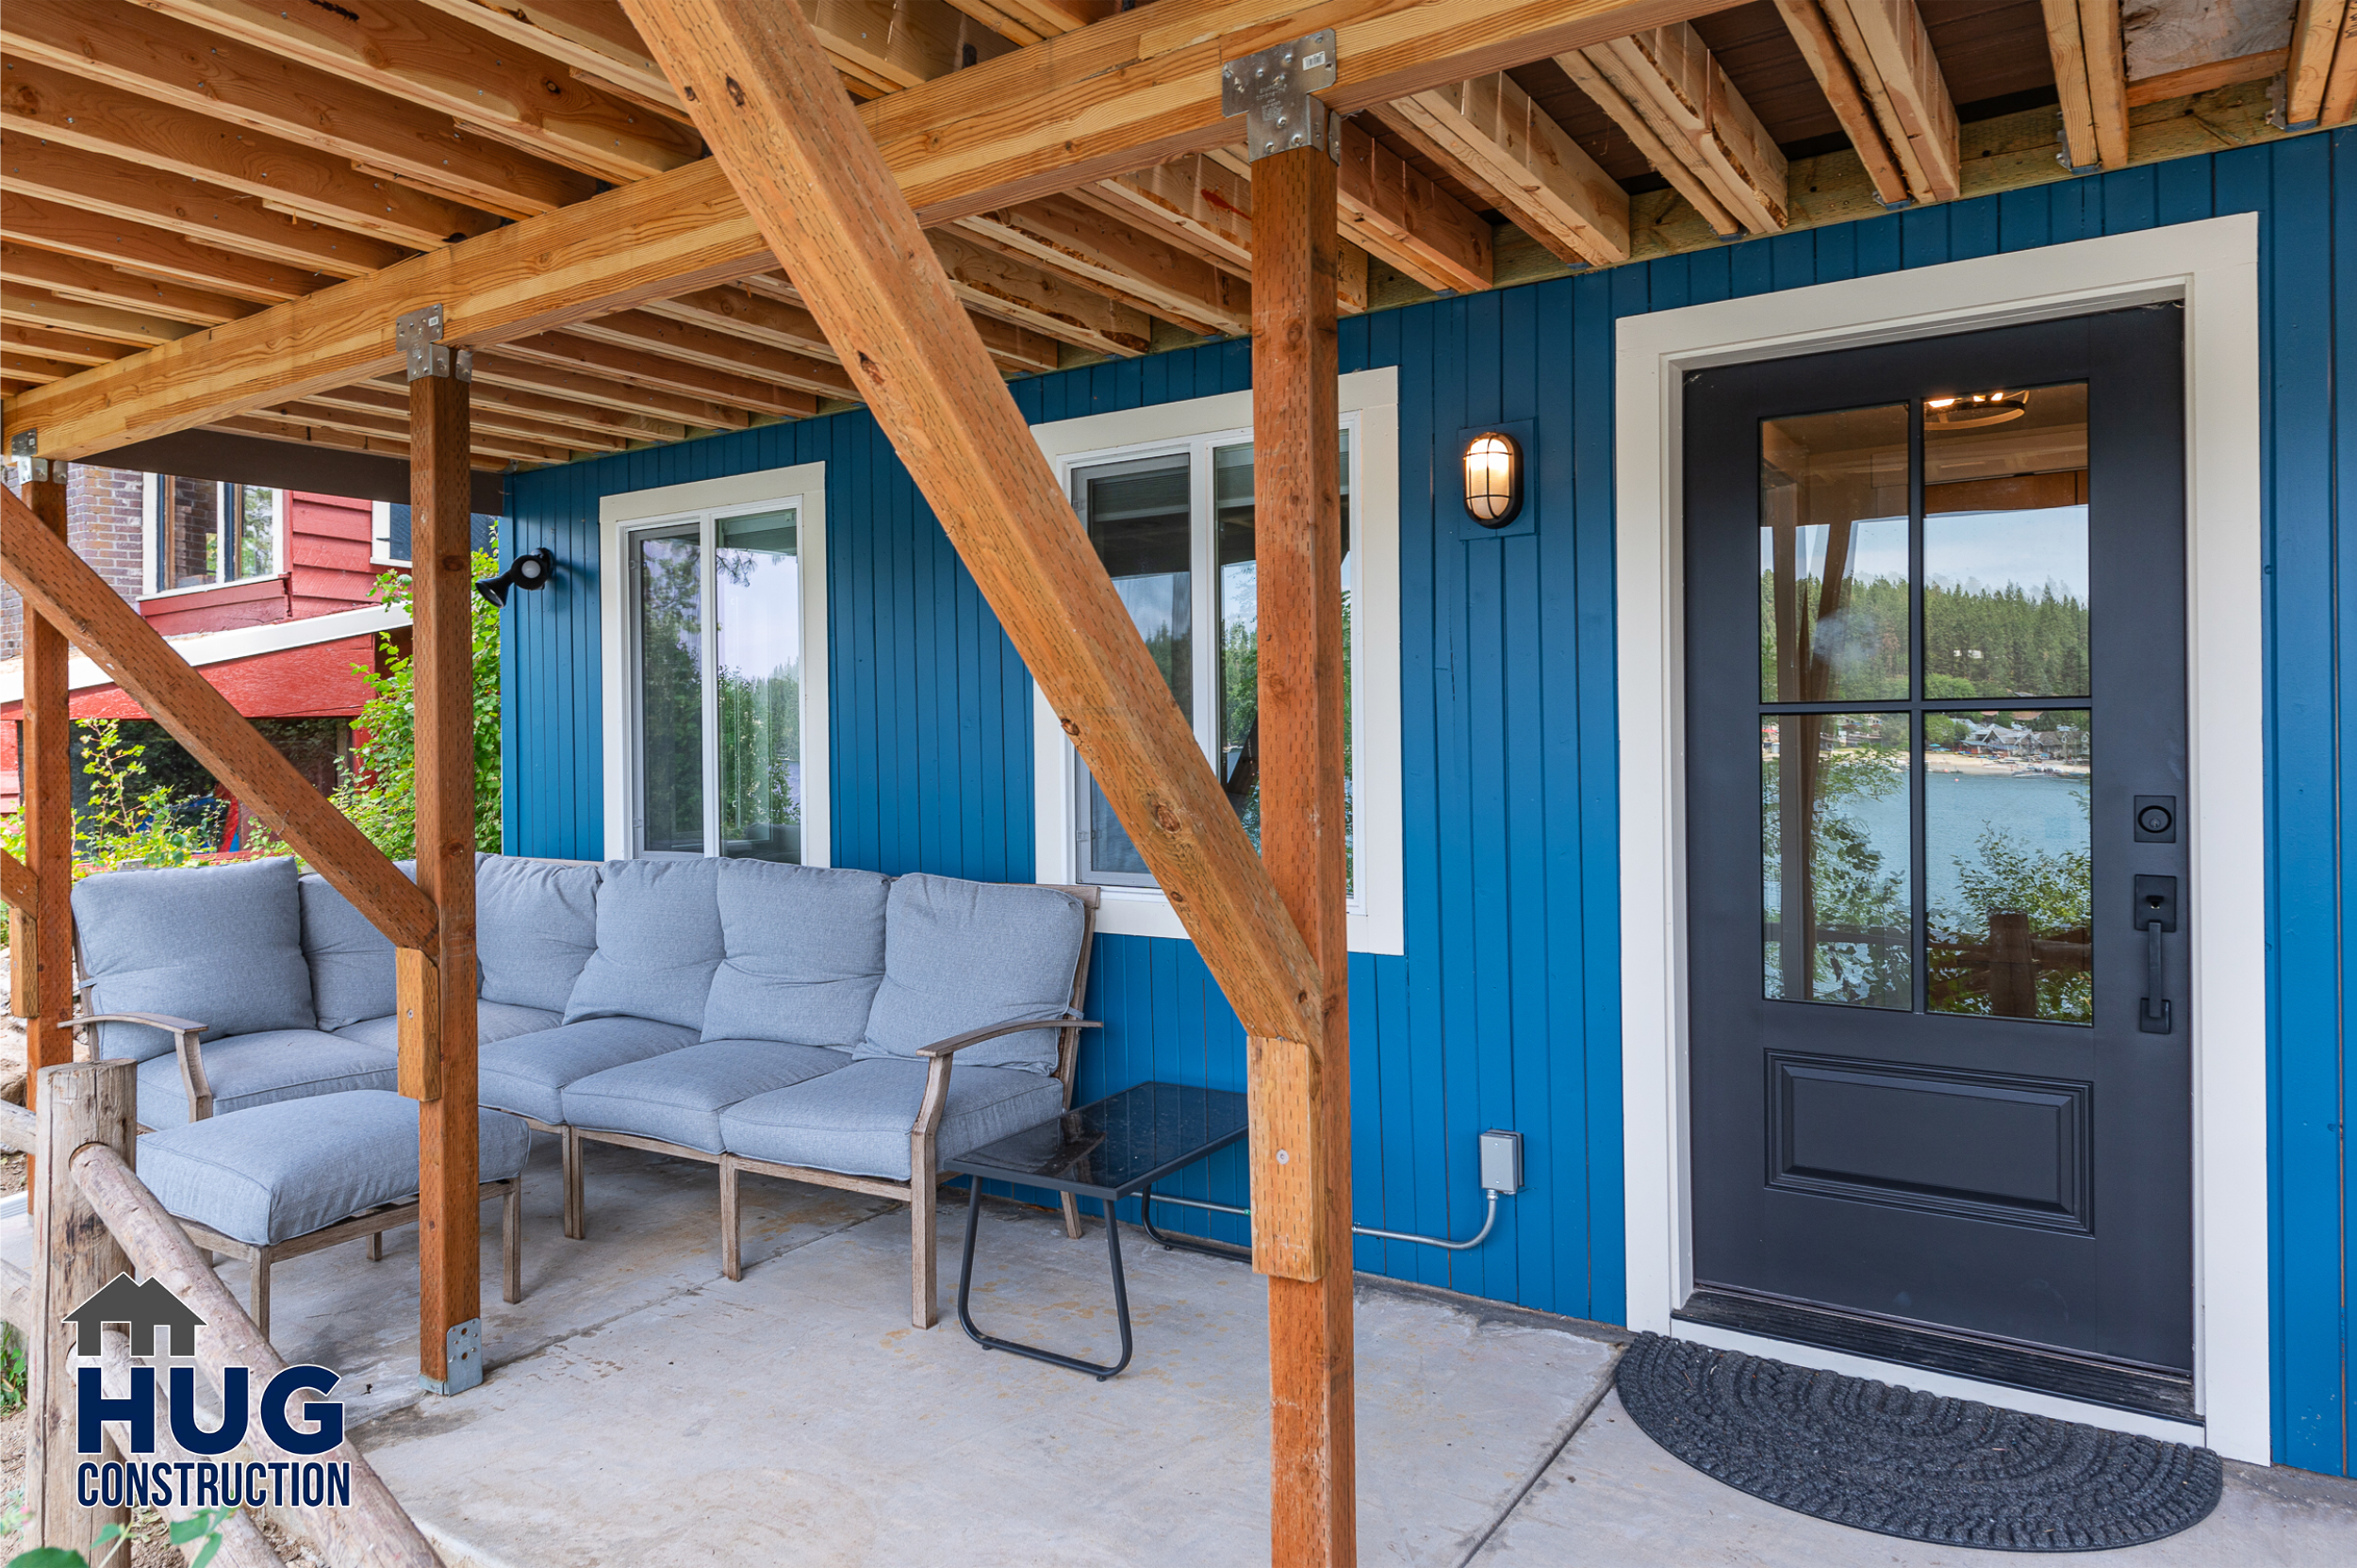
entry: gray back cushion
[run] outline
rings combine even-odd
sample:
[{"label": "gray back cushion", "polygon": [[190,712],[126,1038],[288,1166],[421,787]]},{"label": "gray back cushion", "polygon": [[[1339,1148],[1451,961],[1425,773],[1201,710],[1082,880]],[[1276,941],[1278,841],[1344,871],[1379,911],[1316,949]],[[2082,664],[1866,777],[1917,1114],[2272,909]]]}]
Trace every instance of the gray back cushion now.
[{"label": "gray back cushion", "polygon": [[[308,965],[319,1030],[332,1032],[363,1020],[393,1015],[397,1008],[393,945],[339,892],[315,872],[299,878],[302,946]],[[414,861],[402,861],[396,866],[414,880]]]},{"label": "gray back cushion", "polygon": [[[265,1031],[315,1028],[311,976],[303,952],[297,864],[288,856],[212,867],[113,872],[89,877],[73,889],[72,904],[87,973],[94,982],[93,1012],[158,1012],[205,1024],[204,1039]],[[172,1050],[170,1035],[145,1026],[100,1025],[102,1056],[142,1060]]]},{"label": "gray back cushion", "polygon": [[[1023,1018],[1061,1015],[1069,1007],[1085,922],[1083,906],[1072,894],[1028,884],[986,883],[914,874],[895,881],[887,901],[885,970],[857,1057],[912,1057],[924,1046],[964,1032]],[[957,1065],[1018,1067],[1040,1073],[1053,1072],[1058,1061],[1057,1032],[1044,1028],[987,1041],[957,1053]]]},{"label": "gray back cushion", "polygon": [[606,862],[596,894],[596,947],[572,987],[565,1007],[565,1022],[609,1016],[644,1018],[701,1031],[712,978],[725,954],[717,900],[717,860],[698,859]]},{"label": "gray back cushion", "polygon": [[555,1012],[563,1011],[598,941],[598,892],[602,869],[595,863],[569,863],[486,854],[477,856],[477,946],[481,998],[498,1002]]},{"label": "gray back cushion", "polygon": [[809,867],[751,860],[729,860],[717,865],[717,899],[726,954],[712,982],[703,1022],[703,1039],[756,1039],[803,1045],[850,1047],[862,1038],[885,961],[885,910],[890,880],[873,872]]}]

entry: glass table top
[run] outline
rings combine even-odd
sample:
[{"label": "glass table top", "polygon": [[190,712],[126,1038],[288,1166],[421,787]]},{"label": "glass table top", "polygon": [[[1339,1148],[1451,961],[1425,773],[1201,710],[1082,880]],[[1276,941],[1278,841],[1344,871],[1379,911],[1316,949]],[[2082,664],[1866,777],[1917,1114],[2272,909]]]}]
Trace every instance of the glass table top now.
[{"label": "glass table top", "polygon": [[1044,1124],[942,1162],[944,1174],[969,1174],[1102,1197],[1124,1197],[1246,1136],[1247,1100],[1244,1093],[1149,1081],[1063,1114],[1058,1121]]}]

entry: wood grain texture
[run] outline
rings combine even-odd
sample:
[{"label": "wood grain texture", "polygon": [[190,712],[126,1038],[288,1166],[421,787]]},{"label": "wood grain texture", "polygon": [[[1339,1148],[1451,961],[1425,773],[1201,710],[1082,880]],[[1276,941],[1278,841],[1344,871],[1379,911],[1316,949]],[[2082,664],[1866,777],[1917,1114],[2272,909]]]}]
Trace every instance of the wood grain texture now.
[{"label": "wood grain texture", "polygon": [[1720,234],[1738,226],[1755,233],[1777,232],[1787,223],[1787,159],[1693,27],[1682,24],[1651,29],[1558,59],[1579,87],[1635,140],[1649,160],[1712,222],[1714,210],[1735,221]]},{"label": "wood grain texture", "polygon": [[439,972],[433,956],[417,949],[395,949],[397,1031],[397,1091],[404,1096],[423,1102],[438,1099],[442,1093],[441,1071]]},{"label": "wood grain texture", "polygon": [[1163,318],[1208,336],[1241,336],[1248,330],[1251,311],[1249,285],[1195,254],[1065,195],[1061,194],[958,220],[958,227],[969,238],[1069,273]]},{"label": "wood grain texture", "polygon": [[[14,496],[0,494],[0,571],[37,614],[67,631],[74,644],[160,723],[258,818],[322,875],[397,946],[423,947],[436,927],[432,902],[343,817],[124,600]],[[47,884],[46,863],[37,850],[31,864]],[[30,760],[43,754],[28,738]],[[60,906],[58,932],[68,929]]]},{"label": "wood grain texture", "polygon": [[2286,90],[2283,119],[2291,126],[2307,126],[2321,119],[2329,81],[2340,48],[2348,9],[2348,0],[2300,0],[2293,24],[2286,72]]},{"label": "wood grain texture", "polygon": [[1413,95],[1394,106],[1451,155],[1451,166],[1470,166],[1503,199],[1508,216],[1566,260],[1608,266],[1627,258],[1629,244],[1628,201],[1625,192],[1507,74],[1495,73]]},{"label": "wood grain texture", "polygon": [[[410,382],[417,884],[438,909],[437,939],[431,951],[438,978],[476,974],[475,801],[468,383],[453,375]],[[448,1381],[448,1330],[480,1317],[477,1014],[472,983],[418,984],[417,1004],[433,1006],[435,1068],[419,1072],[417,1088],[439,1090],[419,1106],[420,1376],[434,1382]]]},{"label": "wood grain texture", "polygon": [[1821,0],[1774,0],[1794,41],[1875,188],[1877,198],[1886,206],[1898,206],[1910,200],[1908,180],[1857,69],[1854,66]]},{"label": "wood grain texture", "polygon": [[1916,0],[1821,0],[1823,11],[1883,128],[1884,137],[1907,179],[1909,193],[1919,202],[1953,200],[1961,191],[1957,123],[1953,106]]},{"label": "wood grain texture", "polygon": [[887,433],[1242,1015],[1267,1033],[1292,1036],[1315,1028],[1317,970],[1161,676],[873,141],[833,87],[805,24],[791,6],[730,7],[717,0],[631,7],[634,19],[688,103],[719,164],[741,190]]},{"label": "wood grain texture", "polygon": [[26,865],[4,848],[0,848],[0,900],[15,911],[29,912],[37,907],[38,881]]},{"label": "wood grain texture", "polygon": [[[28,594],[23,622],[23,691],[18,761],[26,867],[34,883],[28,948],[25,1106],[36,1111],[42,1069],[72,1060],[72,1035],[59,1026],[74,1013],[72,891],[74,850],[73,786],[76,751],[70,714],[68,622],[44,613]],[[5,549],[21,547],[56,553],[83,565],[68,549],[68,490],[60,473],[56,480],[30,480],[23,486],[23,500],[6,499]]]},{"label": "wood grain texture", "polygon": [[1342,156],[1337,183],[1338,222],[1358,244],[1435,290],[1480,291],[1490,287],[1492,270],[1492,238],[1488,225],[1357,124],[1342,124]]}]

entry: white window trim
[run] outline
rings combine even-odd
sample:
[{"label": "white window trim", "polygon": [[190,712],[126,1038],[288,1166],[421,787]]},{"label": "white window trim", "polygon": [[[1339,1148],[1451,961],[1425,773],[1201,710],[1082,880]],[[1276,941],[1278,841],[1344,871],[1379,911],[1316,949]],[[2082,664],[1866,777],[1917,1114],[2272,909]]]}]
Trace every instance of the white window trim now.
[{"label": "white window trim", "polygon": [[[273,497],[274,569],[266,573],[175,589],[153,590],[146,587],[156,580],[157,558],[159,478],[176,476],[142,472],[141,590],[138,597],[140,602],[216,592],[228,587],[275,581],[291,571],[291,526],[289,491],[285,487],[249,487],[272,488]],[[219,491],[229,487],[227,482],[211,481]]]},{"label": "white window trim", "polygon": [[[1355,417],[1354,548],[1359,556],[1359,600],[1354,607],[1352,652],[1357,729],[1353,742],[1357,875],[1347,931],[1350,950],[1395,954],[1405,952],[1401,688],[1397,368],[1384,367],[1340,377],[1340,412]],[[1063,485],[1074,464],[1115,453],[1128,456],[1220,433],[1251,429],[1251,393],[1239,392],[1036,425],[1031,432]],[[1043,883],[1078,882],[1079,758],[1050,704],[1033,685],[1035,876]],[[1096,928],[1103,933],[1186,938],[1185,928],[1160,889],[1107,885]]]},{"label": "white window trim", "polygon": [[[2267,1176],[2265,791],[2257,217],[2242,214],[1624,319],[1617,333],[1617,570],[1625,1250],[1629,1325],[1995,1404],[2207,1444],[2227,1457],[2265,1464],[2272,1459]],[[1692,1289],[1687,1056],[1681,542],[1682,378],[1690,370],[2042,320],[2169,299],[2184,301],[2186,362],[2190,911],[2196,1402],[2200,1423],[2169,1421],[1680,1322],[1670,1314]]]},{"label": "white window trim", "polygon": [[412,564],[407,558],[394,557],[390,554],[390,509],[392,503],[379,501],[371,503],[371,565],[381,567],[406,567]]},{"label": "white window trim", "polygon": [[600,499],[600,583],[604,838],[606,858],[626,859],[635,855],[632,827],[631,715],[629,683],[628,578],[621,549],[623,531],[668,520],[688,521],[703,514],[792,506],[798,515],[803,648],[801,690],[802,862],[806,866],[832,865],[832,792],[825,464],[816,463],[607,496]]}]

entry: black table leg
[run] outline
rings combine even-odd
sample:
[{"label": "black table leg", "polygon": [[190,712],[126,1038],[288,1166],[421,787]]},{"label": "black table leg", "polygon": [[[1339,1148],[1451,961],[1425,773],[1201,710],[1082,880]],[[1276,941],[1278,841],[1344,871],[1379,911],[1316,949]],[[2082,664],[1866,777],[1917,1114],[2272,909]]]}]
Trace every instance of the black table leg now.
[{"label": "black table leg", "polygon": [[1151,1215],[1152,1192],[1150,1184],[1139,1193],[1142,1219],[1147,1236],[1166,1249],[1178,1249],[1228,1261],[1250,1260],[1251,1249],[1208,1238],[1195,1238],[1163,1231],[1154,1225]]},{"label": "black table leg", "polygon": [[969,1178],[969,1199],[957,1302],[960,1323],[966,1335],[987,1350],[1002,1350],[1093,1376],[1101,1382],[1125,1370],[1132,1356],[1132,1338],[1118,1235],[1118,1223],[1113,1200],[1105,1200],[1108,1247],[1121,1346],[1120,1360],[1109,1365],[1093,1362],[984,1334],[976,1326],[970,1312],[970,1295],[981,1197],[979,1178]]}]

